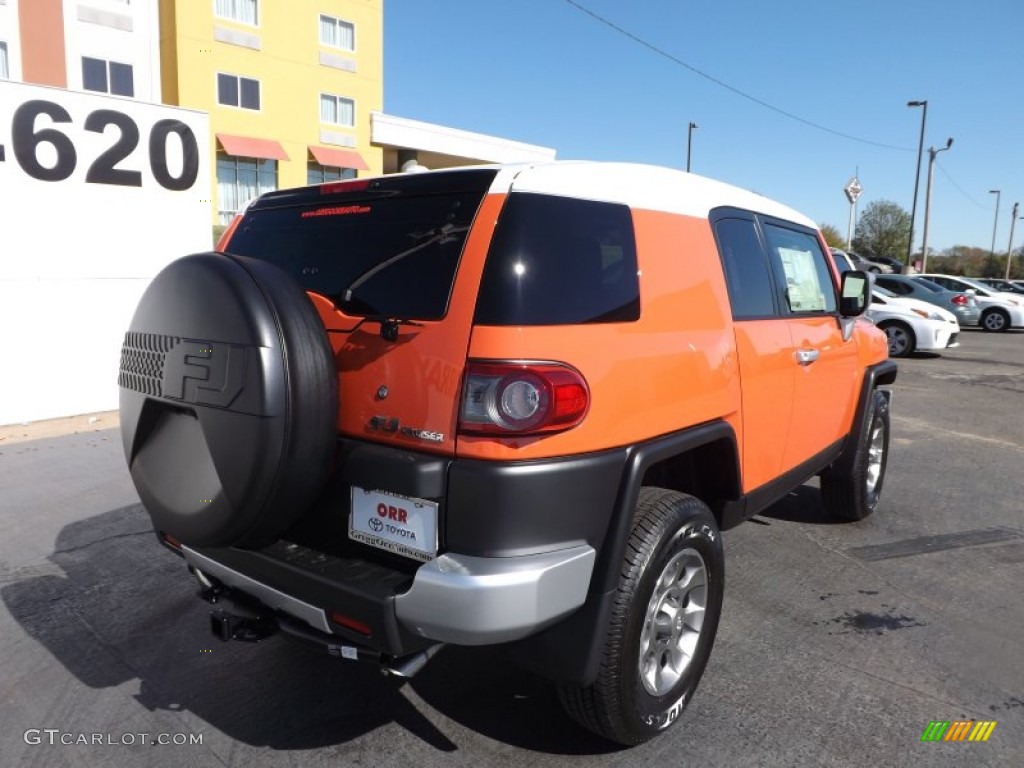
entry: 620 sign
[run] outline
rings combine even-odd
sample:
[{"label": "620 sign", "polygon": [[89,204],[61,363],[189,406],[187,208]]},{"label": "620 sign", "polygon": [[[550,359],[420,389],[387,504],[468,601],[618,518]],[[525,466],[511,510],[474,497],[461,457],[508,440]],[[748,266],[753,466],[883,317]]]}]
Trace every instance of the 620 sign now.
[{"label": "620 sign", "polygon": [[[12,137],[14,156],[23,170],[35,179],[50,182],[62,181],[69,178],[77,167],[78,157],[72,138],[57,128],[36,128],[37,119],[44,114],[54,124],[72,123],[72,119],[68,111],[59,104],[43,100],[32,100],[24,103],[14,112],[12,123]],[[189,126],[179,120],[163,119],[154,124],[147,139],[150,168],[155,179],[164,188],[174,191],[188,190],[195,183],[198,173],[198,147],[195,135]],[[89,183],[139,187],[143,184],[141,171],[117,167],[138,147],[140,136],[139,128],[132,117],[122,112],[109,109],[98,109],[87,114],[84,125],[86,131],[103,134],[109,126],[114,126],[119,133],[115,142],[92,161],[85,179]],[[168,167],[167,144],[172,133],[180,140],[183,162],[180,170],[175,176]],[[38,152],[41,145],[49,145],[55,151],[56,161],[51,167],[40,162]]]}]

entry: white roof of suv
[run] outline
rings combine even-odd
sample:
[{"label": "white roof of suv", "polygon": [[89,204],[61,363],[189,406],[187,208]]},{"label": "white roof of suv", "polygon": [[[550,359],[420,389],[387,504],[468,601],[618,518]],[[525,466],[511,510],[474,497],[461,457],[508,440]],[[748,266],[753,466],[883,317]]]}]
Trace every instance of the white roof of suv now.
[{"label": "white roof of suv", "polygon": [[[503,167],[513,173],[512,190],[565,196],[625,204],[634,208],[674,213],[703,218],[714,208],[730,206],[776,217],[816,229],[815,222],[796,210],[758,194],[718,181],[683,171],[651,165],[584,161],[556,161],[551,163]],[[496,191],[508,184],[507,175],[500,173],[492,189]]]}]

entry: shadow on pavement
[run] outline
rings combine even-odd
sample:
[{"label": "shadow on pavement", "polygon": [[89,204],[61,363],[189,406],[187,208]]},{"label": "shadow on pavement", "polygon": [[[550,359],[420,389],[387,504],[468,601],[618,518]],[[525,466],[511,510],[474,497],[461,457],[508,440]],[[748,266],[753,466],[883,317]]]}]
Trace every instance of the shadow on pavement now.
[{"label": "shadow on pavement", "polygon": [[[431,721],[448,718],[487,737],[519,747],[554,754],[600,754],[615,751],[616,747],[591,735],[564,716],[551,685],[510,666],[499,649],[446,648],[411,683],[383,676],[375,667],[338,660],[309,647],[278,636],[257,644],[219,642],[209,634],[208,606],[198,599],[183,562],[157,543],[142,505],[133,505],[70,524],[59,533],[51,560],[64,574],[35,576],[5,584],[0,594],[12,617],[80,681],[91,688],[106,688],[139,679],[138,703],[150,710],[187,710],[232,738],[245,743],[285,750],[309,749],[348,742],[393,721],[441,752],[454,752],[460,748]],[[430,705],[417,707],[417,696]]]},{"label": "shadow on pavement", "polygon": [[780,521],[820,525],[840,525],[847,522],[831,514],[824,506],[819,488],[814,486],[802,485],[790,493],[785,497],[757,515],[754,519],[761,518],[760,522],[775,520]]}]

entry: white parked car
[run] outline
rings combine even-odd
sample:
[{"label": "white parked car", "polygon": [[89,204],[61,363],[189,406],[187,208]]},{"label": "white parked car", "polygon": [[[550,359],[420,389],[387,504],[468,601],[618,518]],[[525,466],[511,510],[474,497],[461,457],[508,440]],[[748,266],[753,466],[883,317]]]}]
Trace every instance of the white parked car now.
[{"label": "white parked car", "polygon": [[980,325],[986,331],[1005,331],[1011,328],[1024,328],[1024,296],[996,291],[990,287],[967,278],[936,274],[923,274],[914,277],[923,277],[948,289],[961,292],[973,292],[982,311]]},{"label": "white parked car", "polygon": [[888,339],[890,357],[905,357],[916,350],[927,351],[941,350],[957,345],[957,337],[960,331],[959,323],[953,313],[929,303],[914,299],[901,297],[883,288],[875,286],[872,291],[872,300],[866,315],[881,329],[885,331]]}]

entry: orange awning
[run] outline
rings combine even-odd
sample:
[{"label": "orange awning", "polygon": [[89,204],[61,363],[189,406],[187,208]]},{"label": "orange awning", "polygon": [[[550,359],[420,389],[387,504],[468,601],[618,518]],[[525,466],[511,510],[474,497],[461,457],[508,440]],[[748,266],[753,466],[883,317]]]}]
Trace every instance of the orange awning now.
[{"label": "orange awning", "polygon": [[233,156],[250,157],[265,159],[288,160],[289,158],[283,147],[279,142],[272,140],[230,135],[218,133],[216,137],[226,153]]},{"label": "orange awning", "polygon": [[357,152],[310,145],[309,150],[318,163],[325,166],[363,170],[369,170],[369,166]]}]

